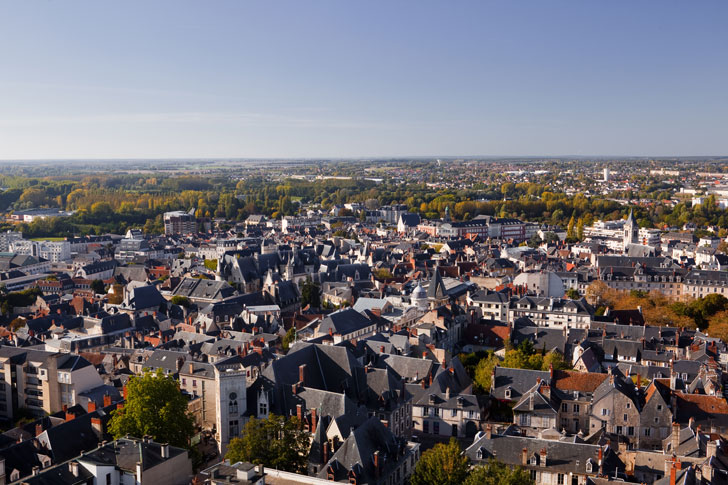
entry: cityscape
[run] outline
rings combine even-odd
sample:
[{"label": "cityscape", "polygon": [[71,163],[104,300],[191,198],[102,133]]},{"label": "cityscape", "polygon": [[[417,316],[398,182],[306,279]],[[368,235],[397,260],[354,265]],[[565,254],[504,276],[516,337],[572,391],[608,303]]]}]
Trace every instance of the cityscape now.
[{"label": "cityscape", "polygon": [[528,2],[394,3],[171,1],[107,4],[79,2],[5,2],[0,7],[0,59],[7,68],[0,91],[0,485],[279,485],[343,483],[359,485],[599,485],[615,484],[728,485],[728,169],[726,73],[725,4]]}]

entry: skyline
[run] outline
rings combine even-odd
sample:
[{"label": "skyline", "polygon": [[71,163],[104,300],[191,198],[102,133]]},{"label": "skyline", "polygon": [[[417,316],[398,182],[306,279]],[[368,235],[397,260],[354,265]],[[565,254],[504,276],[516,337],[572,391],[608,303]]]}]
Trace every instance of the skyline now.
[{"label": "skyline", "polygon": [[721,31],[728,5],[716,1],[687,6],[676,2],[619,2],[599,5],[574,2],[526,3],[463,2],[453,5],[430,2],[348,4],[332,2],[215,2],[215,8],[191,2],[100,4],[85,2],[7,2],[0,5],[0,61],[6,70],[0,81],[0,159],[287,159],[464,156],[480,157],[717,156],[727,154],[728,96],[723,85],[728,73],[728,41]]}]

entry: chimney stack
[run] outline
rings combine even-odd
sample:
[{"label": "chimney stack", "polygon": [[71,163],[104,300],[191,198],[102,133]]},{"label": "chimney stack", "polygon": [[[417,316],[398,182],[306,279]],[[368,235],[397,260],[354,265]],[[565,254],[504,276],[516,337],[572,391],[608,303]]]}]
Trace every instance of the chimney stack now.
[{"label": "chimney stack", "polygon": [[546,467],[547,461],[547,450],[548,449],[544,448],[540,451],[540,461],[539,465],[542,467]]},{"label": "chimney stack", "polygon": [[492,439],[492,424],[488,423],[486,426],[485,434],[485,438],[489,440]]},{"label": "chimney stack", "polygon": [[88,413],[91,413],[96,411],[96,405],[95,401],[91,400],[90,400],[87,405],[87,409]]},{"label": "chimney stack", "polygon": [[311,434],[315,434],[317,426],[318,417],[316,408],[312,408],[311,411]]},{"label": "chimney stack", "polygon": [[302,385],[306,385],[305,384],[306,364],[301,364],[299,367],[299,381]]},{"label": "chimney stack", "polygon": [[111,397],[109,394],[105,394],[103,397],[103,403],[104,407],[107,407],[111,405],[112,404]]},{"label": "chimney stack", "polygon": [[678,422],[673,422],[672,426],[671,445],[672,449],[672,453],[676,454],[679,447],[680,441],[680,426]]},{"label": "chimney stack", "polygon": [[35,435],[36,437],[43,433],[43,425],[40,423],[39,423],[35,425]]},{"label": "chimney stack", "polygon": [[374,462],[375,475],[376,479],[379,479],[381,470],[380,467],[380,459],[379,452],[378,450],[374,452],[373,460]]},{"label": "chimney stack", "polygon": [[521,465],[523,466],[527,466],[528,464],[528,452],[527,448],[523,448],[522,451],[522,456]]}]

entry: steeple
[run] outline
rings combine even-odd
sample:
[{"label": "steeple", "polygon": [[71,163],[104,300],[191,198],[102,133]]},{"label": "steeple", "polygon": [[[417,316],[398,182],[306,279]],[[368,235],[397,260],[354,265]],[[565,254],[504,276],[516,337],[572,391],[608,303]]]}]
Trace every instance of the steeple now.
[{"label": "steeple", "polygon": [[639,227],[634,218],[632,209],[631,208],[629,214],[624,226],[623,240],[624,250],[626,252],[630,244],[637,244],[639,241],[638,232],[639,234]]},{"label": "steeple", "polygon": [[439,271],[439,264],[434,268],[434,272],[427,290],[427,295],[429,299],[436,300],[443,300],[447,298],[445,286]]}]

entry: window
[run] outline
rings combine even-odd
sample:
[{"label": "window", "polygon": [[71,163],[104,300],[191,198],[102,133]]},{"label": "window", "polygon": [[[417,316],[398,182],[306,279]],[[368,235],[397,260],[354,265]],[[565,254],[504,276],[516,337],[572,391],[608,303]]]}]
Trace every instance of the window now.
[{"label": "window", "polygon": [[531,481],[535,482],[536,480],[536,470],[530,470],[530,475]]},{"label": "window", "polygon": [[617,426],[616,429],[616,434],[620,435],[623,434],[623,427],[621,426]]},{"label": "window", "polygon": [[629,409],[631,408],[631,403],[628,402],[626,405],[626,408]]},{"label": "window", "polygon": [[112,478],[111,473],[107,473],[106,476],[106,485],[111,485],[112,483]]},{"label": "window", "polygon": [[424,421],[423,424],[423,432],[425,433],[429,433],[429,423],[428,421]]},{"label": "window", "polygon": [[562,404],[561,408],[562,412],[567,412],[568,408],[567,410],[568,406],[567,403],[562,403]]},{"label": "window", "polygon": [[259,415],[267,415],[268,413],[268,404],[264,402],[260,402],[262,403],[259,403]]},{"label": "window", "polygon": [[634,436],[634,428],[633,426],[629,426],[628,429],[628,433],[627,431],[628,436]]},{"label": "window", "polygon": [[574,404],[573,407],[573,412],[575,413],[579,413],[580,411],[580,405],[578,404]]},{"label": "window", "polygon": [[439,408],[436,407],[432,409],[434,409],[434,416],[439,416]]},{"label": "window", "polygon": [[588,461],[586,464],[586,472],[588,473],[592,473],[592,465],[591,461]]},{"label": "window", "polygon": [[645,437],[649,437],[651,432],[651,428],[647,427],[644,430],[644,435]]},{"label": "window", "polygon": [[557,484],[560,485],[564,485],[564,474],[558,474],[557,477]]},{"label": "window", "polygon": [[440,429],[439,428],[439,421],[435,421],[433,424],[433,433],[435,434],[439,434]]},{"label": "window", "polygon": [[229,422],[229,433],[230,437],[236,437],[239,433],[239,427],[238,422],[237,420],[233,420]]},{"label": "window", "polygon": [[623,414],[623,421],[625,421],[626,422],[628,418],[628,415],[627,414]]},{"label": "window", "polygon": [[423,411],[422,415],[424,416],[427,416],[429,414],[429,410],[427,406],[425,406],[423,407]]},{"label": "window", "polygon": [[451,417],[456,417],[457,415],[457,411],[458,410],[454,409],[452,410],[451,411]]},{"label": "window", "polygon": [[604,408],[601,411],[601,415],[604,416],[608,416],[609,414],[608,409]]},{"label": "window", "polygon": [[657,405],[657,410],[660,411],[662,410],[662,405],[660,404]]},{"label": "window", "polygon": [[229,394],[229,413],[232,414],[237,414],[238,412],[237,393],[233,392]]}]

